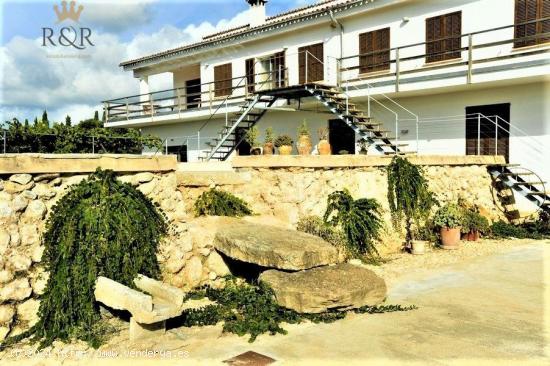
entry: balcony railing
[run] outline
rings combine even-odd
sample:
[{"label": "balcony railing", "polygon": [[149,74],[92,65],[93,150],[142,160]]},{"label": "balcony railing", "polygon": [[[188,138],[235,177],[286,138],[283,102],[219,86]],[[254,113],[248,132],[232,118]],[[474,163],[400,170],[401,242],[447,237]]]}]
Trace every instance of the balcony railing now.
[{"label": "balcony railing", "polygon": [[[425,77],[416,79],[418,81],[430,81],[438,78],[438,73],[445,72],[452,69],[452,77],[463,76],[466,83],[472,83],[473,76],[482,71],[480,66],[498,66],[501,61],[524,58],[539,55],[550,52],[550,37],[550,32],[519,37],[515,37],[516,30],[528,25],[546,22],[550,23],[550,17],[522,23],[490,29],[408,45],[349,56],[341,58],[339,64],[339,82],[358,82],[364,79],[371,82],[376,79],[383,80],[387,85],[390,81],[397,93],[408,75],[426,73]],[[442,44],[460,45],[438,51],[428,53],[426,49],[433,49]],[[450,75],[440,74],[439,78],[446,78]],[[543,47],[531,47],[537,45]]]}]

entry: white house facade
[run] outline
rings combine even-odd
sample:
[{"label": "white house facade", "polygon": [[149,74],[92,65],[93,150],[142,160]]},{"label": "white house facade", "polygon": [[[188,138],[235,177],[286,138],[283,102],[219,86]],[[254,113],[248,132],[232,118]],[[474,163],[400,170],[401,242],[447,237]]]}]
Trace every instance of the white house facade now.
[{"label": "white house facade", "polygon": [[[291,134],[295,140],[298,126],[306,119],[315,144],[318,127],[328,127],[333,153],[359,154],[359,141],[367,142],[368,154],[501,155],[538,175],[543,180],[550,180],[550,43],[550,0],[328,0],[271,17],[265,17],[266,0],[250,0],[250,24],[205,37],[201,42],[122,63],[123,70],[132,71],[140,84],[140,94],[104,101],[107,114],[106,127],[133,127],[161,137],[165,142],[164,151],[179,152],[183,161],[229,159],[235,154],[248,154],[243,137],[249,127],[256,125],[262,133],[271,126],[276,134]],[[161,91],[149,90],[149,76],[167,72],[173,74],[173,89]]]}]

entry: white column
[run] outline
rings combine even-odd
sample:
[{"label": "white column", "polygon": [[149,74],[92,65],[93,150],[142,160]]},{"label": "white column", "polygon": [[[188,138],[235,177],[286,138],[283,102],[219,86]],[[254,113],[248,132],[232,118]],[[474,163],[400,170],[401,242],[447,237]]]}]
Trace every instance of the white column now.
[{"label": "white column", "polygon": [[149,100],[149,96],[143,94],[148,94],[150,93],[148,76],[142,76],[139,81],[140,93],[141,94],[140,99],[141,103]]}]

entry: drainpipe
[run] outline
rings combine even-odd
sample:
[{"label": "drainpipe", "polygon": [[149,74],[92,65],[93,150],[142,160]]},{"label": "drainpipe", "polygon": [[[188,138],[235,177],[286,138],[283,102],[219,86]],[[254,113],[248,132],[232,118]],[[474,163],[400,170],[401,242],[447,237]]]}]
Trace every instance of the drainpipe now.
[{"label": "drainpipe", "polygon": [[340,58],[344,57],[343,56],[343,44],[344,28],[342,24],[335,18],[333,13],[332,10],[329,10],[329,14],[331,19],[331,27],[335,28],[338,26],[340,29]]}]

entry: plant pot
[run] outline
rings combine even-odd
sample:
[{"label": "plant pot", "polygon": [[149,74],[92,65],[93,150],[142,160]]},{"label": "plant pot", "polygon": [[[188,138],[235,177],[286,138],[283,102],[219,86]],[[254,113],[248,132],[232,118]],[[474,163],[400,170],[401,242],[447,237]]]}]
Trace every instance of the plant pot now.
[{"label": "plant pot", "polygon": [[250,154],[253,155],[261,155],[262,153],[262,148],[260,147],[252,147],[250,150]]},{"label": "plant pot", "polygon": [[278,148],[280,156],[281,155],[291,155],[293,147],[289,145],[283,145]]},{"label": "plant pot", "polygon": [[322,140],[320,140],[317,147],[318,149],[319,155],[331,155],[331,146],[328,140],[324,139]]},{"label": "plant pot", "polygon": [[274,147],[273,143],[265,143],[263,147],[263,154],[266,155],[273,155],[274,151]]},{"label": "plant pot", "polygon": [[452,250],[458,249],[460,240],[460,227],[454,228],[448,228],[444,227],[440,230],[442,246],[443,249]]},{"label": "plant pot", "polygon": [[480,238],[480,232],[477,230],[473,230],[465,234],[465,239],[468,241],[478,241]]},{"label": "plant pot", "polygon": [[425,252],[425,248],[427,244],[427,241],[413,240],[412,243],[411,253],[415,255],[423,255]]},{"label": "plant pot", "polygon": [[312,149],[312,145],[310,137],[307,135],[302,135],[298,137],[297,148],[299,155],[310,155]]}]

